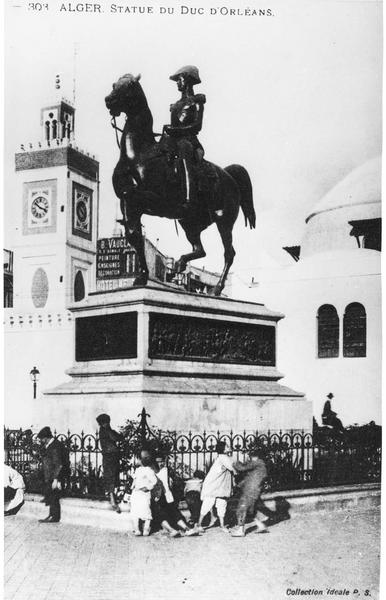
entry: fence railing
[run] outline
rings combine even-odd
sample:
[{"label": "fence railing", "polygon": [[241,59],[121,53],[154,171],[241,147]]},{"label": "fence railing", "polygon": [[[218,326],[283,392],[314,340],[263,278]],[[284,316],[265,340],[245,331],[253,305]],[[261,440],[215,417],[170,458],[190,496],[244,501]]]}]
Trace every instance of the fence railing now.
[{"label": "fence railing", "polygon": [[[158,430],[150,428],[144,408],[138,422],[131,422],[131,427],[122,429],[125,437],[121,445],[120,491],[123,495],[129,488],[136,458],[141,447],[148,447],[167,456],[170,470],[174,483],[174,490],[177,497],[182,494],[184,481],[198,469],[207,472],[216,456],[215,448],[218,441],[226,441],[229,452],[235,460],[244,460],[251,448],[259,447],[263,452],[267,463],[269,475],[266,486],[267,491],[278,491],[301,488],[381,481],[381,441],[380,428],[366,430],[363,436],[349,430],[337,436],[321,428],[313,434],[296,431],[260,433],[256,432],[178,433]],[[68,431],[66,434],[54,432],[55,436],[66,445],[70,454],[71,474],[66,483],[65,494],[75,496],[104,497],[102,454],[98,434],[75,434]],[[8,462],[24,476],[28,492],[40,492],[43,488],[43,478],[37,436],[30,431],[5,429],[5,436],[8,449]]]}]

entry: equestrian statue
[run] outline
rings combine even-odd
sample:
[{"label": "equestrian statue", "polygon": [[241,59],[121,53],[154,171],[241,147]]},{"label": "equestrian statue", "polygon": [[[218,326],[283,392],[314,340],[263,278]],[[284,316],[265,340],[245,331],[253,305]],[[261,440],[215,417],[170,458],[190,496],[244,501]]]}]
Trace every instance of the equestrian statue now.
[{"label": "equestrian statue", "polygon": [[[175,265],[176,273],[182,273],[186,268],[188,262],[206,256],[200,237],[202,232],[214,222],[217,226],[224,248],[224,267],[214,293],[220,296],[235,255],[232,240],[232,231],[241,206],[245,219],[245,225],[255,229],[256,218],[253,202],[251,181],[245,168],[239,165],[232,165],[223,169],[205,160],[203,148],[197,137],[202,127],[205,98],[204,94],[195,94],[193,87],[200,82],[198,69],[190,65],[178,70],[170,79],[176,82],[182,97],[171,107],[171,124],[165,126],[158,142],[153,131],[153,119],[143,90],[139,82],[140,75],[124,74],[113,86],[112,92],[104,99],[112,118],[112,124],[116,131],[120,155],[112,177],[114,191],[119,199],[122,216],[120,223],[124,226],[126,239],[137,252],[140,272],[134,282],[136,286],[146,285],[149,276],[141,227],[141,218],[143,214],[178,220],[192,247],[191,253],[182,255]],[[116,119],[123,112],[127,117],[122,131],[116,126]],[[119,141],[118,130],[121,134]]]}]

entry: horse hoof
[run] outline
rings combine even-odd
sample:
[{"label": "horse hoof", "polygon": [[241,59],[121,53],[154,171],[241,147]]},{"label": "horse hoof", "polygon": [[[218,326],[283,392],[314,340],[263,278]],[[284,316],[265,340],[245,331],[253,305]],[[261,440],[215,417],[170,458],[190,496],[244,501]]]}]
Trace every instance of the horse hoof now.
[{"label": "horse hoof", "polygon": [[222,290],[224,288],[216,286],[215,290],[214,291],[214,296],[221,296]]},{"label": "horse hoof", "polygon": [[146,286],[146,285],[148,282],[148,276],[142,275],[135,279],[133,283],[133,287],[139,287]]}]

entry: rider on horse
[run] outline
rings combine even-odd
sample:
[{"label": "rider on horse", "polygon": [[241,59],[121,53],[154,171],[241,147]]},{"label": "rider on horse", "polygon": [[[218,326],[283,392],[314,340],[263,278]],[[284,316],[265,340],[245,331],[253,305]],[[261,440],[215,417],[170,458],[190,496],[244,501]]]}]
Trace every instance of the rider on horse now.
[{"label": "rider on horse", "polygon": [[194,94],[193,85],[201,83],[197,67],[189,65],[179,69],[170,79],[177,82],[178,89],[181,93],[181,99],[170,106],[171,116],[171,125],[164,126],[161,144],[169,156],[177,156],[181,175],[184,181],[185,197],[184,207],[189,208],[197,203],[197,175],[195,171],[195,166],[200,167],[204,154],[204,150],[197,137],[202,127],[204,107],[206,99],[204,94]]},{"label": "rider on horse", "polygon": [[[224,268],[215,289],[215,295],[221,294],[235,255],[232,234],[233,227],[241,207],[247,225],[254,229],[256,221],[251,181],[245,168],[237,164],[229,165],[223,169],[203,159],[203,150],[197,139],[202,123],[204,96],[193,94],[193,86],[200,81],[197,69],[193,67],[185,67],[171,77],[176,80],[183,97],[171,107],[172,121],[170,126],[166,126],[164,136],[160,143],[156,143],[153,128],[153,118],[138,77],[128,73],[118,79],[109,95],[104,99],[113,121],[113,127],[117,130],[114,119],[123,113],[127,116],[118,142],[119,159],[114,170],[112,180],[115,193],[120,201],[126,240],[133,246],[137,253],[140,269],[133,285],[146,285],[149,275],[141,226],[141,215],[148,215],[178,219],[192,248],[191,252],[182,255],[176,264],[176,273],[182,273],[190,261],[206,256],[200,237],[202,232],[215,222],[224,248]],[[185,176],[186,192],[182,197],[190,206],[199,195],[199,204],[187,210],[181,208],[181,193],[177,182],[168,165],[168,157],[171,153],[172,157],[179,156],[180,166]]]}]

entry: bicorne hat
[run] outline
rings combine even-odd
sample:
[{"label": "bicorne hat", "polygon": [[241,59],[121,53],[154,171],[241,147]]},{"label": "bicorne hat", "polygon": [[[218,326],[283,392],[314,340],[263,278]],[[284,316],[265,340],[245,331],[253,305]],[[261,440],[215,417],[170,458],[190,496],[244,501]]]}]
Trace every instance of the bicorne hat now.
[{"label": "bicorne hat", "polygon": [[175,81],[177,81],[179,76],[183,75],[190,78],[194,84],[198,84],[201,83],[201,78],[200,80],[198,68],[192,65],[188,65],[183,67],[182,67],[175,72],[174,74],[170,76],[170,80]]}]

